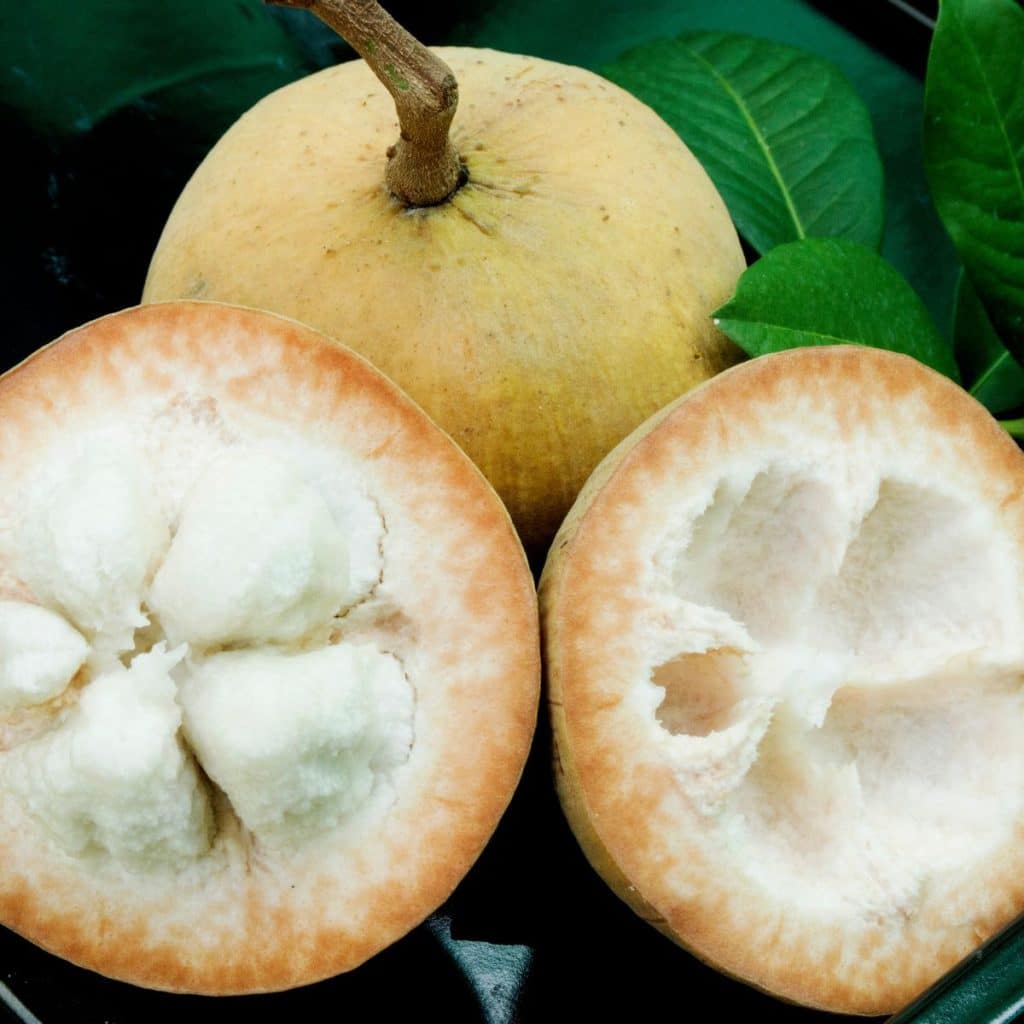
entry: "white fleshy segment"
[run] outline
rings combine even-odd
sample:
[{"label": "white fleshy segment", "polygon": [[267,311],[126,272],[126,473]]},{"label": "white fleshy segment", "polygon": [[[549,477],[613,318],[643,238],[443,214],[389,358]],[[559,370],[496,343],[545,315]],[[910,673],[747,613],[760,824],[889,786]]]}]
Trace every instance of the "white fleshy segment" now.
[{"label": "white fleshy segment", "polygon": [[744,662],[744,692],[752,692],[771,699],[775,703],[786,702],[790,713],[799,721],[812,728],[819,728],[823,724],[835,691],[848,682],[853,658],[848,653],[797,646],[781,645],[746,655]]},{"label": "white fleshy segment", "polygon": [[242,822],[264,841],[283,845],[311,834],[328,831],[368,801],[378,780],[406,760],[412,743],[414,695],[398,661],[369,644],[342,644],[305,653],[289,654],[269,649],[220,653],[196,664],[180,691],[186,735],[208,775],[225,791]]},{"label": "white fleshy segment", "polygon": [[57,462],[51,462],[30,483],[18,541],[19,573],[39,601],[61,611],[99,647],[117,652],[131,649],[134,630],[148,623],[140,607],[144,590],[169,543],[168,529],[142,463],[125,438],[98,436]]},{"label": "white fleshy segment", "polygon": [[176,536],[150,590],[149,603],[172,642],[184,641],[199,649],[236,643],[284,642],[298,640],[325,625],[350,601],[349,542],[320,493],[295,468],[262,452],[236,448],[210,462],[187,494]]},{"label": "white fleshy segment", "polygon": [[181,717],[170,672],[186,653],[184,647],[168,653],[160,644],[152,652],[135,657],[129,669],[117,668],[88,684],[67,720],[54,730],[3,755],[0,765],[5,785],[46,828],[68,854],[78,857],[102,854],[137,869],[180,864],[207,851],[213,831],[210,810],[193,762],[188,758],[178,736]]},{"label": "white fleshy segment", "polygon": [[646,625],[644,643],[654,661],[667,661],[680,654],[705,652],[721,648],[749,651],[756,650],[758,646],[743,625],[722,610],[685,601],[673,595],[666,595],[653,610]]},{"label": "white fleshy segment", "polygon": [[382,569],[381,546],[385,530],[383,519],[376,503],[366,492],[362,473],[336,450],[312,444],[307,439],[266,442],[260,449],[289,464],[300,467],[304,477],[323,497],[340,529],[348,539],[351,591],[347,603],[351,604],[369,593],[379,581]]},{"label": "white fleshy segment", "polygon": [[58,614],[40,606],[18,601],[0,600],[0,712],[44,703],[62,693],[89,655],[89,643]]},{"label": "white fleshy segment", "polygon": [[720,810],[726,798],[740,785],[758,756],[758,748],[771,723],[773,704],[769,701],[750,701],[736,709],[736,722],[702,737],[684,734],[674,735],[666,743],[665,752],[681,785],[689,793],[701,814],[713,814]]}]

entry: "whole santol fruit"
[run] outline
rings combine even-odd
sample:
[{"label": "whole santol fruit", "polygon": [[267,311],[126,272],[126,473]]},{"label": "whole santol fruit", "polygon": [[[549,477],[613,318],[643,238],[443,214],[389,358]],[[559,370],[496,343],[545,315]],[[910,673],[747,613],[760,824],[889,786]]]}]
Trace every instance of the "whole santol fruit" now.
[{"label": "whole santol fruit", "polygon": [[[143,300],[216,299],[270,309],[304,321],[362,353],[409,392],[473,458],[504,499],[528,547],[546,545],[593,466],[625,435],[663,404],[734,362],[739,353],[713,327],[709,314],[731,294],[744,263],[738,240],[720,197],[694,157],[655,114],[616,86],[586,71],[528,57],[474,49],[425,50],[373,3],[360,0],[287,0],[287,6],[307,7],[339,30],[366,59],[312,75],[269,96],[240,119],[211,152],[183,192],[166,226],[150,268]],[[384,169],[384,154],[395,138],[395,105],[402,130]],[[457,94],[454,71],[464,99],[448,140]]]},{"label": "whole santol fruit", "polygon": [[475,859],[509,800],[529,749],[540,686],[535,594],[523,553],[502,504],[467,457],[402,393],[361,358],[300,325],[269,314],[208,303],[177,303],[114,314],[67,335],[0,380],[0,922],[81,965],[133,983],[177,991],[232,993],[287,989],[354,967],[413,927],[445,899]]},{"label": "whole santol fruit", "polygon": [[552,548],[541,585],[545,655],[562,803],[587,857],[620,896],[650,922],[717,968],[790,1000],[836,1011],[875,1014],[895,1011],[1024,907],[1024,456],[995,421],[956,385],[904,356],[851,346],[793,350],[733,367],[654,418],[611,455],[588,482]]}]

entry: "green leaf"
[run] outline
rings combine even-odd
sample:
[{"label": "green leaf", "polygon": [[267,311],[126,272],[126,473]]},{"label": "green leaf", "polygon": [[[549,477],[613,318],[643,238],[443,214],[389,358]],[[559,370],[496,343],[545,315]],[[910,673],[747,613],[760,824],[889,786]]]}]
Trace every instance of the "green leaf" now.
[{"label": "green leaf", "polygon": [[1024,357],[1024,11],[1012,0],[943,0],[930,54],[926,81],[924,138],[926,167],[935,205],[1000,336],[1017,357]]},{"label": "green leaf", "polygon": [[958,381],[959,377],[952,351],[939,332],[920,299],[899,272],[872,250],[847,240],[806,239],[777,247],[742,274],[734,297],[714,314],[716,324],[751,356],[811,345],[860,344],[905,353]]},{"label": "green leaf", "polygon": [[969,278],[962,274],[958,285],[954,333],[954,350],[965,384],[969,385],[969,392],[996,415],[1024,404],[1024,370],[1001,342]]},{"label": "green leaf", "polygon": [[882,252],[913,285],[942,327],[951,326],[953,293],[960,262],[930,203],[923,167],[918,127],[922,116],[922,83],[801,0],[651,0],[489,0],[482,13],[464,21],[455,41],[544,57],[597,69],[613,61],[625,50],[656,39],[676,36],[684,31],[708,30],[741,31],[802,48],[828,60],[841,70],[870,110],[886,176],[885,229]]},{"label": "green leaf", "polygon": [[687,33],[674,40],[662,40],[634,49],[603,70],[607,76],[654,108],[679,134],[706,168],[725,200],[740,233],[762,254],[782,243],[806,237],[843,237],[877,248],[881,240],[883,216],[882,169],[868,111],[841,74],[831,63],[794,48],[755,37],[718,32]]},{"label": "green leaf", "polygon": [[59,135],[85,131],[120,108],[145,99],[155,104],[161,113],[188,122],[214,136],[257,99],[303,73],[301,54],[279,21],[254,0],[151,0],[143,5],[136,0],[97,0],[56,6],[36,0],[21,0],[3,5],[0,15],[0,51],[5,55],[0,71],[0,96],[41,132]]}]

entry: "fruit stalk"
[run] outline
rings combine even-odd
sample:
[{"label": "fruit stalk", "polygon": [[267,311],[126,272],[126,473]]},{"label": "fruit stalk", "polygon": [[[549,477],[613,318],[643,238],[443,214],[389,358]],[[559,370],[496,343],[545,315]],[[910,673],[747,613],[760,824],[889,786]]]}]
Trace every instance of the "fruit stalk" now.
[{"label": "fruit stalk", "polygon": [[464,171],[459,156],[448,135],[458,103],[458,85],[450,68],[388,15],[375,0],[265,0],[279,6],[307,9],[341,35],[369,65],[394,99],[400,127],[400,139],[387,151],[386,183],[390,191],[407,206],[418,207],[435,205],[447,199],[462,184]]}]

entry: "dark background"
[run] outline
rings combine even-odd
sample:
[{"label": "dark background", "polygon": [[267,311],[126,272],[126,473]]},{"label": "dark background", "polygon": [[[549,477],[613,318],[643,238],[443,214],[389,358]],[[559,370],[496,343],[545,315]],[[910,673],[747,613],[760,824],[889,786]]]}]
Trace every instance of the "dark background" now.
[{"label": "dark background", "polygon": [[[522,785],[489,847],[445,907],[427,923],[354,973],[286,994],[222,999],[160,995],[104,979],[51,956],[0,928],[0,981],[43,1023],[122,1024],[143,1020],[275,1020],[281,1017],[392,1021],[424,1016],[451,1022],[535,1024],[563,1013],[594,1020],[709,1019],[731,1018],[771,1022],[840,1022],[843,1018],[790,1007],[742,986],[701,965],[631,914],[587,866],[561,816],[549,779],[549,733],[544,716]],[[6,317],[0,371],[85,320],[137,303],[148,262],[168,211],[212,140],[164,117],[158,107],[141,101],[118,111],[83,133],[58,139],[37,131],[5,104],[0,96],[8,200],[0,254]],[[811,5],[919,78],[923,74],[936,2],[819,0]],[[398,1],[386,5],[412,32],[440,43],[487,3],[456,0],[444,6]],[[320,33],[304,39],[311,66],[346,58],[346,48]],[[0,1020],[19,1018],[3,1005],[8,996],[0,987]]]}]

